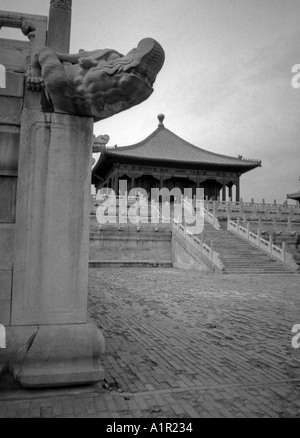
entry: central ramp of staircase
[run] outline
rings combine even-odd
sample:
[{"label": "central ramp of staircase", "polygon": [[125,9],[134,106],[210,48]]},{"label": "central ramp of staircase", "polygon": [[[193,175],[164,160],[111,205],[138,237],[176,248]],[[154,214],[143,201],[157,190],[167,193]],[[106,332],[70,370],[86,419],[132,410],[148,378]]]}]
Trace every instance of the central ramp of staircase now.
[{"label": "central ramp of staircase", "polygon": [[225,274],[290,274],[295,272],[282,263],[268,256],[265,252],[249,243],[231,232],[224,229],[217,230],[209,223],[205,221],[204,229],[199,238],[201,237],[203,241],[210,246],[212,246],[215,251],[219,253],[222,262],[225,268],[223,272]]}]

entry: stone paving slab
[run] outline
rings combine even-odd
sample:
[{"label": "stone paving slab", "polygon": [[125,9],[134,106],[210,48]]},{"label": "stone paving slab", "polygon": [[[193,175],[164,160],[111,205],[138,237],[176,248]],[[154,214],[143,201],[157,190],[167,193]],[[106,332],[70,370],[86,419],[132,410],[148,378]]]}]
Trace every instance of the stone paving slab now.
[{"label": "stone paving slab", "polygon": [[105,387],[98,385],[90,387],[35,391],[17,390],[8,392],[4,390],[0,393],[0,417],[89,417],[112,418],[140,418],[279,417],[300,417],[300,350],[292,347],[292,327],[300,322],[300,275],[225,276],[163,268],[119,269],[90,269],[89,313],[105,336],[107,347],[103,362],[106,373]]}]

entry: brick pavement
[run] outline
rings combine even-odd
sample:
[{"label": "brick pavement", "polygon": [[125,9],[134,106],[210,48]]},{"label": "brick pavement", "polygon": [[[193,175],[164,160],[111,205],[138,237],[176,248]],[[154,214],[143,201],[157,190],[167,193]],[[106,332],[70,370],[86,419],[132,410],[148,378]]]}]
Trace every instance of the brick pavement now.
[{"label": "brick pavement", "polygon": [[89,312],[105,335],[107,346],[103,362],[106,373],[106,386],[96,385],[91,387],[35,391],[16,390],[8,392],[3,389],[0,395],[0,417],[87,417],[122,418],[273,417],[300,417],[300,351],[292,348],[292,326],[300,323],[300,275],[281,276],[272,275],[252,276],[222,276],[168,269],[108,269],[90,269],[90,285]]}]

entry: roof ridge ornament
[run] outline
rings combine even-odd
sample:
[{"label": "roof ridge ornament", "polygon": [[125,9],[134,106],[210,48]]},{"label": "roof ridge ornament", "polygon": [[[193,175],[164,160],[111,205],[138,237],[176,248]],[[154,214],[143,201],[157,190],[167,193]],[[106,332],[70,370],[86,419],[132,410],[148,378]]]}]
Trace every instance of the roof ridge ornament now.
[{"label": "roof ridge ornament", "polygon": [[163,120],[164,122],[165,116],[164,114],[159,114],[157,117],[159,121],[159,123],[158,127],[164,127]]}]

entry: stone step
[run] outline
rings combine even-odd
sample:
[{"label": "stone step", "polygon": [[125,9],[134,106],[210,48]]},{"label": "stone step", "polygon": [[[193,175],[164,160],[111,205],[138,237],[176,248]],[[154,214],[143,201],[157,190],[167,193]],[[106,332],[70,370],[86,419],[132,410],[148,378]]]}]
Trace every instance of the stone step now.
[{"label": "stone step", "polygon": [[96,261],[90,260],[89,263],[89,268],[113,267],[167,267],[173,267],[173,263],[168,261],[158,261],[148,260],[143,261],[143,260],[139,261],[123,260],[125,261],[118,260],[114,260]]},{"label": "stone step", "polygon": [[278,270],[283,271],[288,270],[292,271],[289,268],[283,265],[273,266],[274,265],[269,266],[259,265],[247,265],[249,266],[243,265],[230,265],[226,266],[225,264],[225,268],[226,270],[231,269],[238,269],[236,268],[246,269],[251,270],[249,269],[262,270],[267,270],[271,271]]},{"label": "stone step", "polygon": [[[254,262],[264,262],[277,264],[279,262],[276,260],[271,258],[269,259],[263,256],[264,257],[259,258],[259,260],[253,260],[253,256],[246,256],[248,257],[243,257],[242,260],[244,260],[246,262],[250,260]],[[236,261],[240,262],[241,261],[241,257],[235,257],[227,255],[222,257],[225,260],[232,261],[232,262]]]},{"label": "stone step", "polygon": [[279,261],[270,257],[267,253],[251,244],[240,237],[235,235],[231,232],[227,231],[225,226],[220,230],[215,230],[211,224],[205,223],[203,234],[196,236],[210,246],[212,241],[214,251],[219,253],[220,257],[225,269],[224,274],[240,274],[244,273],[255,274],[278,274],[278,275],[294,273],[294,271],[290,269]]},{"label": "stone step", "polygon": [[281,269],[275,268],[271,269],[256,267],[235,266],[231,267],[232,266],[225,266],[225,271],[234,270],[249,270],[247,271],[253,270],[257,271],[274,272],[281,271],[281,272],[289,270],[287,269]]},{"label": "stone step", "polygon": [[259,263],[253,263],[250,261],[246,263],[243,261],[239,262],[241,263],[235,262],[231,263],[230,261],[226,261],[222,259],[223,264],[226,266],[247,266],[245,267],[252,266],[260,266],[273,268],[277,268],[282,265],[280,264],[282,263],[269,263],[265,262]]},{"label": "stone step", "polygon": [[238,274],[270,274],[285,275],[289,274],[291,275],[295,273],[288,271],[260,271],[254,270],[250,271],[239,269],[241,270],[234,270],[226,271],[225,269],[224,273],[227,274],[233,273]]},{"label": "stone step", "polygon": [[247,266],[245,267],[252,266],[258,266],[270,268],[274,269],[275,268],[279,268],[283,266],[285,269],[286,267],[286,266],[280,262],[270,263],[267,262],[257,263],[257,261],[254,263],[249,263],[251,262],[246,263],[243,261],[242,260],[239,264],[238,262],[231,263],[222,259],[223,263],[224,264],[228,266]]},{"label": "stone step", "polygon": [[[226,256],[224,255],[225,260],[227,258],[231,260],[237,259],[238,260],[242,256],[246,259],[248,257],[253,259],[253,256],[260,256],[259,252],[257,255],[256,253],[252,254],[247,254],[242,253],[238,254],[227,254]],[[264,255],[266,254],[261,254],[260,260],[261,259],[263,259],[268,260],[268,256]],[[273,259],[275,262],[275,259],[270,258],[271,262]]]}]

